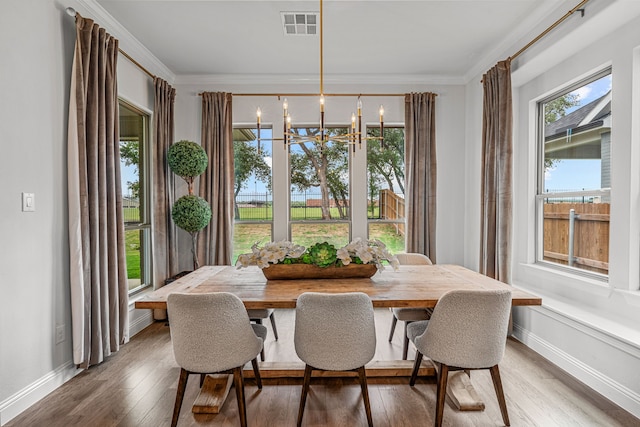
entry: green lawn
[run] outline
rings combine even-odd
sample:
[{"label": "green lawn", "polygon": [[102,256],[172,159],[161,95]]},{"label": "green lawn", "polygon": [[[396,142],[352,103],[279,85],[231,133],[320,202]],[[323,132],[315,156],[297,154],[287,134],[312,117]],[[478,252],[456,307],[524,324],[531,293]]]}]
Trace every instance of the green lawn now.
[{"label": "green lawn", "polygon": [[392,224],[382,223],[377,224],[372,222],[369,227],[369,239],[378,239],[384,243],[392,254],[400,253],[405,251],[405,240],[404,235],[397,232],[396,229],[396,225]]},{"label": "green lawn", "polygon": [[[125,232],[125,249],[126,257],[127,275],[128,279],[141,279],[141,257],[140,234],[140,230],[129,230]],[[125,223],[136,223],[140,221],[140,212],[139,208],[124,207],[123,210],[124,219]],[[130,283],[130,286],[135,286]]]},{"label": "green lawn", "polygon": [[125,249],[126,253],[127,275],[129,279],[141,279],[140,258],[140,230],[130,230],[125,232]]},{"label": "green lawn", "polygon": [[[238,209],[241,220],[272,220],[272,210],[270,205],[265,207],[242,207]],[[294,220],[318,220],[322,219],[321,207],[293,207],[291,210],[291,218]],[[374,207],[373,212],[370,208],[367,211],[369,218],[378,218],[379,207]],[[340,219],[340,215],[337,208],[330,208],[330,212],[333,219]]]},{"label": "green lawn", "polygon": [[248,224],[236,223],[234,226],[234,234],[233,238],[234,250],[232,261],[234,264],[240,254],[251,252],[251,246],[257,242],[265,243],[271,241],[271,224]]},{"label": "green lawn", "polygon": [[[348,225],[339,223],[330,223],[326,224],[302,224],[304,228],[295,233],[294,243],[308,247],[314,243],[326,241],[332,243],[337,247],[343,246],[348,243]],[[233,264],[237,259],[238,255],[251,252],[251,246],[256,242],[265,243],[271,241],[271,224],[248,224],[236,223],[234,227],[234,245]],[[385,243],[392,254],[404,252],[404,235],[397,233],[395,224],[373,223],[370,226],[370,239],[378,239]]]},{"label": "green lawn", "polygon": [[[317,242],[328,241],[338,247],[348,244],[348,225],[340,223],[328,223],[326,224],[297,224],[293,226],[294,242],[307,247]],[[233,260],[234,264],[239,254],[250,252],[252,245],[256,242],[265,243],[271,241],[271,224],[250,224],[236,223],[234,227],[234,247]],[[377,238],[386,244],[390,253],[404,252],[404,235],[398,233],[394,224],[378,223],[371,223],[369,227],[370,239]],[[141,279],[140,260],[140,232],[136,230],[125,231],[127,270],[129,279]],[[271,220],[271,209],[257,208],[240,208],[241,218],[258,220],[263,219]],[[320,208],[295,208],[291,211],[296,214],[293,220],[308,219],[321,219],[321,213]],[[138,215],[138,210],[133,208],[125,208],[125,216],[126,220]],[[335,217],[339,217],[337,208],[332,208],[331,212]]]},{"label": "green lawn", "polygon": [[130,222],[139,222],[140,220],[140,212],[139,208],[134,208],[124,207],[123,210],[124,219],[125,223]]}]

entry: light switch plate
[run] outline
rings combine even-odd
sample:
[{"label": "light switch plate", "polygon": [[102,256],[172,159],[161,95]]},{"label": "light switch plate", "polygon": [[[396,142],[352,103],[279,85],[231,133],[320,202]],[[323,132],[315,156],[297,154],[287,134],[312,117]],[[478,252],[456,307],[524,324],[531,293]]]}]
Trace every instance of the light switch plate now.
[{"label": "light switch plate", "polygon": [[23,191],[22,196],[22,211],[25,212],[31,212],[35,211],[35,194],[33,193],[24,193]]}]

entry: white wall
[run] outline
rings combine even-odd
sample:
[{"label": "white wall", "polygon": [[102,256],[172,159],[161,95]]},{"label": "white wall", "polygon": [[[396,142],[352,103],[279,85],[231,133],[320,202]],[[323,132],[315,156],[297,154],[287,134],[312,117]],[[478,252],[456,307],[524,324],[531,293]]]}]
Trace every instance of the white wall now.
[{"label": "white wall", "polygon": [[[640,78],[640,17],[640,4],[632,2],[606,2],[595,0],[587,5],[585,18],[573,17],[558,31],[553,33],[513,63],[514,104],[514,209],[512,283],[542,297],[543,307],[519,308],[514,311],[514,334],[522,341],[585,383],[636,415],[640,416],[640,297],[638,290],[640,266],[639,200],[640,167],[639,133],[640,95],[638,85]],[[534,201],[536,178],[535,104],[538,99],[607,65],[612,65],[613,125],[610,254],[610,276],[608,284],[535,265],[535,210]],[[468,200],[466,265],[477,269],[479,208],[478,181],[480,173],[479,159],[482,109],[481,76],[475,76],[467,86],[467,188]],[[522,47],[521,42],[505,55],[494,60],[502,59]]]},{"label": "white wall", "polygon": [[[543,307],[518,309],[514,315],[516,335],[533,348],[640,417],[640,340],[638,333],[640,299],[637,291],[639,270],[640,122],[631,118],[640,115],[640,40],[637,2],[592,0],[583,21],[572,19],[517,61],[514,76],[516,191],[514,238],[514,283],[543,296]],[[74,6],[85,16],[93,16],[72,0],[64,4],[47,0],[14,0],[3,3],[0,25],[1,80],[0,132],[3,154],[0,158],[0,231],[1,245],[0,267],[0,425],[4,423],[76,373],[71,360],[66,197],[66,130],[69,84],[75,34],[73,20],[63,12],[66,6]],[[534,176],[529,118],[532,100],[609,61],[613,64],[614,128],[612,212],[611,284],[604,286],[532,267],[532,180]],[[326,92],[387,92],[432,91],[437,93],[438,180],[438,262],[461,263],[473,269],[478,266],[480,146],[482,106],[480,75],[472,76],[466,86],[433,84],[380,84],[349,82],[329,82]],[[176,139],[200,140],[200,99],[197,95],[200,91],[261,92],[317,92],[317,86],[283,82],[255,84],[181,81],[176,84]],[[151,80],[121,57],[119,64],[119,92],[128,100],[145,109],[152,110]],[[263,106],[266,121],[280,122],[267,116],[269,110],[280,111],[276,100],[234,98],[234,117],[237,122],[253,123],[256,104]],[[386,104],[385,122],[402,122],[402,101],[365,99],[365,114],[375,115],[366,119],[375,123],[378,103]],[[353,106],[329,99],[328,121],[340,122]],[[20,192],[33,192],[36,196],[36,212],[21,213]],[[121,37],[121,46],[140,61],[146,56],[129,41]],[[519,49],[525,43],[516,43],[501,56],[490,58],[491,65]],[[55,345],[55,328],[62,325],[65,341]],[[172,75],[160,66],[155,73],[172,82]],[[113,33],[117,23],[97,19]],[[132,317],[138,329],[146,320]],[[551,22],[543,22],[532,37]]]},{"label": "white wall", "polygon": [[[0,85],[0,139],[2,146],[0,161],[0,296],[0,426],[77,373],[72,361],[70,322],[70,298],[69,294],[66,161],[67,114],[71,68],[75,38],[74,19],[64,13],[65,6],[75,6],[85,16],[91,15],[70,1],[62,4],[46,0],[15,0],[3,3],[3,11],[0,15],[0,54],[2,58]],[[153,110],[151,80],[121,57],[119,61],[119,84],[122,95],[145,110]],[[35,193],[36,212],[21,212],[21,192]],[[62,327],[64,341],[56,345],[56,327]],[[132,313],[132,323],[144,321],[144,313]]]},{"label": "white wall", "polygon": [[[390,93],[397,94],[428,91],[436,93],[436,129],[438,174],[437,259],[438,263],[462,263],[464,250],[463,224],[464,220],[464,173],[456,165],[463,159],[465,135],[463,127],[464,119],[464,89],[463,85],[395,84],[364,84],[356,82],[334,82],[325,86],[325,93]],[[201,97],[197,95],[204,91],[221,91],[241,93],[318,93],[318,85],[281,82],[238,84],[201,82],[178,78],[176,85],[176,139],[201,140]],[[263,125],[273,125],[274,137],[282,137],[282,101],[274,97],[250,97],[238,96],[233,98],[233,121],[239,124],[255,125],[257,107],[261,107]],[[385,109],[384,120],[387,125],[404,123],[404,97],[363,97],[363,123],[378,124],[378,106],[383,103]],[[319,123],[319,105],[316,97],[288,97],[289,109],[294,123],[307,124]],[[356,104],[356,97],[326,97],[326,124],[348,125]],[[285,157],[276,158],[278,149],[274,148],[274,198],[280,194],[286,198],[287,170]],[[274,239],[284,239],[287,235],[287,224],[283,221],[274,225]],[[354,221],[353,237],[366,237],[366,221]],[[182,267],[188,267],[188,257],[181,259]],[[352,197],[358,197],[358,187],[354,187]],[[366,190],[362,185],[360,196],[365,197]],[[187,248],[188,240],[183,240],[183,247]],[[275,147],[282,143],[274,142]]]}]

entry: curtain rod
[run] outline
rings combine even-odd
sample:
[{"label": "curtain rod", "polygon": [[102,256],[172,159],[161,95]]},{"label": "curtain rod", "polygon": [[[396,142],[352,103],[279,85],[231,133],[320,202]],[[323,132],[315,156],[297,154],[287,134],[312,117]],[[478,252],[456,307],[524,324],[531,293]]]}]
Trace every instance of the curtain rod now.
[{"label": "curtain rod", "polygon": [[[510,57],[511,60],[513,60],[519,56],[551,31],[564,21],[570,16],[574,13],[582,8],[589,0],[582,0],[581,2],[559,19],[527,44]],[[582,16],[584,16],[584,10],[582,10]]]},{"label": "curtain rod", "polygon": [[147,74],[150,78],[154,79],[158,76],[156,76],[149,71],[143,66],[123,50],[119,47],[119,52],[135,65],[142,71]]},{"label": "curtain rod", "polygon": [[[142,71],[154,80],[157,76],[153,74],[137,61],[122,49],[118,48],[119,52]],[[71,7],[67,7],[66,11],[68,15],[73,17],[80,16],[81,18],[81,15],[75,11],[75,9]]]}]

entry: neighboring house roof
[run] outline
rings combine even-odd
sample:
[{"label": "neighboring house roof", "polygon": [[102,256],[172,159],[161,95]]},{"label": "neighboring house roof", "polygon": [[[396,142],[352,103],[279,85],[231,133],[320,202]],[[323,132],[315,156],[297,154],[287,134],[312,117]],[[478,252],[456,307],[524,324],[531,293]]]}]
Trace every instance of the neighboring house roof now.
[{"label": "neighboring house roof", "polygon": [[604,95],[566,115],[556,121],[545,126],[545,141],[552,140],[565,135],[569,129],[572,133],[576,133],[604,125],[602,120],[611,114],[611,90]]},{"label": "neighboring house roof", "polygon": [[560,159],[598,159],[602,158],[603,142],[604,137],[607,145],[610,143],[610,138],[604,135],[610,135],[611,121],[611,91],[601,97],[579,108],[556,121],[545,126],[545,139],[544,146],[545,158]]},{"label": "neighboring house roof", "polygon": [[251,129],[241,128],[234,128],[233,131],[233,140],[238,142],[243,141],[252,141],[256,139],[256,136]]}]

